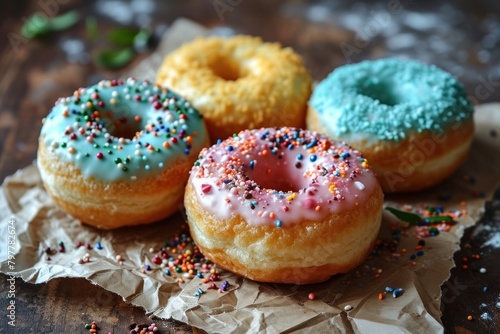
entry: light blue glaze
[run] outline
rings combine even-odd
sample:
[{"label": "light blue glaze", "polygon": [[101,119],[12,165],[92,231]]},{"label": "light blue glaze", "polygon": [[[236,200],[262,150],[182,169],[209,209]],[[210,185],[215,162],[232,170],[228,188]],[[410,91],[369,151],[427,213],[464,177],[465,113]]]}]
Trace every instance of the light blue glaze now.
[{"label": "light blue glaze", "polygon": [[450,74],[434,66],[412,61],[393,59],[382,59],[373,61],[364,61],[357,64],[343,66],[336,69],[324,80],[318,84],[313,93],[309,103],[317,112],[323,124],[337,137],[344,135],[359,134],[374,136],[379,139],[399,141],[405,138],[409,132],[421,132],[426,131],[441,132],[457,122],[472,119],[473,107],[462,85]]},{"label": "light blue glaze", "polygon": [[[138,81],[129,78],[126,82],[118,81],[102,81],[94,86],[77,90],[73,96],[59,99],[45,120],[41,132],[44,145],[66,161],[74,162],[85,178],[93,178],[104,181],[133,180],[144,175],[154,175],[181,159],[193,154],[197,155],[207,141],[207,132],[201,115],[186,100],[169,90],[145,81]],[[96,110],[99,114],[97,118],[93,116]]]}]

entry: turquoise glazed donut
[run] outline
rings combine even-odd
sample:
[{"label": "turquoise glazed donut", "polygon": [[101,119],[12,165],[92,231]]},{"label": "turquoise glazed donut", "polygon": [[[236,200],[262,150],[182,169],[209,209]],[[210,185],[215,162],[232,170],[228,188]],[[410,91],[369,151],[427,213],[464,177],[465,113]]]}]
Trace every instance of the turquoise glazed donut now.
[{"label": "turquoise glazed donut", "polygon": [[466,157],[473,134],[473,107],[462,85],[450,74],[434,66],[412,61],[393,59],[382,59],[343,66],[335,70],[324,80],[317,85],[309,102],[307,121],[307,128],[326,133],[334,138],[343,140],[361,151],[375,170],[385,192],[410,191],[418,190],[436,184],[453,172]]},{"label": "turquoise glazed donut", "polygon": [[189,175],[189,170],[201,149],[210,143],[202,116],[184,99],[168,89],[151,83],[130,78],[124,82],[120,80],[102,81],[93,86],[76,90],[73,96],[59,99],[43,123],[40,136],[37,162],[44,186],[57,204],[67,212],[86,223],[106,229],[152,222],[175,212],[182,201],[183,187]]}]

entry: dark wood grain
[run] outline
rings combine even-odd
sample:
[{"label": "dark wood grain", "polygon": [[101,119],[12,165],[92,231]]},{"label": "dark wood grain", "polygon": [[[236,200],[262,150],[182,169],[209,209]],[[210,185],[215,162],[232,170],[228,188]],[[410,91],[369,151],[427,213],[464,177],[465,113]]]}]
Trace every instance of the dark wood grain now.
[{"label": "dark wood grain", "polygon": [[[42,120],[58,97],[70,95],[75,88],[92,84],[102,78],[114,78],[120,76],[124,69],[113,71],[104,70],[90,62],[86,64],[70,63],[59,45],[64,37],[85,41],[86,50],[91,54],[103,43],[88,41],[83,20],[67,31],[53,34],[41,40],[18,39],[24,19],[38,11],[44,11],[42,4],[52,3],[51,15],[59,14],[71,9],[77,9],[83,16],[92,15],[98,19],[100,34],[120,24],[96,10],[96,1],[71,0],[61,1],[2,1],[0,13],[0,37],[4,40],[0,45],[0,180],[31,163],[36,158],[37,140]],[[208,27],[230,27],[238,32],[261,36],[267,41],[278,41],[293,48],[303,56],[306,65],[316,81],[323,78],[335,67],[347,62],[339,47],[340,43],[353,41],[354,32],[325,21],[310,21],[303,15],[283,15],[285,1],[245,0],[231,3],[239,3],[220,17],[211,0],[185,1],[157,1],[155,11],[149,14],[151,26],[170,25],[177,17],[188,17]],[[142,309],[128,305],[117,296],[82,279],[55,279],[46,284],[36,285],[24,283],[18,279],[16,284],[18,305],[16,333],[87,333],[83,324],[95,320],[101,329],[100,333],[127,333],[129,324],[153,322]],[[482,333],[499,331],[499,309],[481,310],[478,305],[487,300],[491,306],[500,293],[496,285],[500,279],[498,266],[491,265],[500,254],[497,250],[483,251],[483,258],[476,263],[477,267],[489,265],[490,271],[481,281],[490,291],[482,292],[482,286],[449,292],[450,286],[468,286],[478,284],[477,271],[463,271],[458,268],[453,269],[451,279],[442,287],[450,300],[442,304],[443,322],[449,333]],[[479,20],[490,15],[499,15],[499,4],[494,1],[451,1],[445,1],[456,10],[461,11],[467,19],[458,29],[463,30],[473,48],[468,50],[467,63],[488,73],[488,68],[478,62],[476,47],[484,36]],[[496,88],[479,98],[475,92],[481,83],[476,75],[475,79],[463,81],[467,90],[476,102],[500,101],[500,89]],[[162,333],[189,333],[197,330],[174,321],[156,320]],[[454,256],[457,263],[470,252],[471,241],[479,244],[489,236],[485,235],[478,240],[470,240],[473,230],[468,230],[462,242],[461,251]],[[377,45],[376,41],[356,54],[353,61],[375,57],[385,51]],[[425,12],[438,6],[437,2],[430,1],[408,2],[408,7],[417,12]],[[496,224],[498,219],[493,214],[475,227]],[[482,312],[490,312],[494,319],[485,322],[478,319]],[[294,5],[308,8],[317,2],[290,1]],[[0,321],[0,332],[11,332],[3,317]],[[476,321],[466,321],[467,314],[474,314]],[[3,291],[6,284],[4,275],[0,275]],[[130,68],[142,57],[147,56],[148,52],[138,56]],[[352,6],[347,1],[341,6]],[[436,56],[435,61],[443,61]],[[411,49],[406,55],[411,56]]]},{"label": "dark wood grain", "polygon": [[[94,320],[100,329],[99,333],[127,333],[128,326],[134,323],[141,324],[150,324],[155,322],[162,333],[192,333],[193,329],[189,326],[175,321],[160,321],[149,318],[143,309],[126,304],[119,296],[94,285],[83,279],[54,279],[48,283],[35,285],[24,283],[19,279],[16,283],[16,288],[19,292],[16,298],[17,310],[17,333],[30,333],[26,330],[32,330],[31,333],[88,333],[84,326]],[[5,325],[0,328],[6,329]]]}]

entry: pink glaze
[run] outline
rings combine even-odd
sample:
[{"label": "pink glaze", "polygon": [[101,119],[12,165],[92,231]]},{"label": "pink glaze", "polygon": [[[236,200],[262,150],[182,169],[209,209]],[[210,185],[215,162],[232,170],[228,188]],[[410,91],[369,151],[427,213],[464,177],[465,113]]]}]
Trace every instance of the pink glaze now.
[{"label": "pink glaze", "polygon": [[328,137],[312,132],[287,127],[278,129],[245,130],[233,137],[202,151],[198,160],[192,170],[190,179],[202,207],[220,219],[229,219],[237,214],[253,225],[271,224],[281,227],[307,220],[320,221],[331,213],[338,213],[363,203],[378,185],[375,176],[360,153],[344,143],[332,141]]}]

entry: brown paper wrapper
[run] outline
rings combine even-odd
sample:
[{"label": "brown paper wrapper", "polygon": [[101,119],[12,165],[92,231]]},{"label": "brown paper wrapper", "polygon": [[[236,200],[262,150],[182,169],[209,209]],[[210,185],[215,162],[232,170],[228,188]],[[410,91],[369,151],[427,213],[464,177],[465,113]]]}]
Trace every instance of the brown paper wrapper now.
[{"label": "brown paper wrapper", "polygon": [[[467,214],[460,217],[450,231],[425,239],[424,255],[416,258],[414,267],[409,257],[417,243],[417,227],[402,227],[400,235],[400,242],[395,252],[385,251],[368,259],[355,270],[346,274],[338,275],[323,283],[303,286],[257,283],[222,270],[218,271],[220,278],[229,282],[229,290],[223,294],[211,289],[199,297],[193,296],[199,287],[208,288],[198,277],[180,285],[173,277],[166,276],[160,266],[152,265],[153,270],[143,274],[144,264],[153,264],[150,248],[157,250],[178,230],[183,218],[181,213],[152,225],[108,231],[98,230],[80,223],[57,208],[45,192],[35,165],[31,165],[6,178],[0,191],[0,244],[13,246],[15,251],[15,269],[9,268],[7,251],[0,252],[1,272],[15,275],[30,283],[42,283],[58,277],[83,277],[107,290],[118,294],[127,302],[144,308],[148,312],[160,318],[173,318],[212,333],[234,331],[252,333],[267,333],[297,331],[314,333],[321,332],[443,332],[440,319],[441,285],[449,276],[450,269],[454,266],[453,254],[459,247],[459,241],[465,227],[472,225],[479,219],[486,199],[491,197],[500,179],[500,141],[489,133],[493,129],[500,130],[500,104],[479,105],[475,116],[476,134],[469,157],[462,167],[448,180],[437,187],[417,194],[387,196],[385,205],[396,207],[411,205],[415,207],[443,204],[446,210],[466,210]],[[210,31],[187,20],[179,20],[172,26],[159,46],[159,50],[127,74],[141,78],[153,79],[164,55],[186,41],[198,36],[210,35]],[[384,218],[380,233],[380,239],[391,241],[395,219],[387,213]],[[47,246],[56,249],[58,241],[64,241],[67,252],[54,254],[48,262],[44,250]],[[404,289],[404,294],[397,298],[388,293],[382,301],[377,297],[388,286]],[[100,242],[103,250],[74,247],[77,241],[93,244]],[[81,264],[77,262],[86,253],[90,253],[90,263]],[[124,257],[123,265],[117,264],[116,255]],[[444,202],[439,199],[443,194],[451,198]],[[307,299],[310,292],[318,297],[314,300]],[[16,232],[8,237],[13,225]],[[348,311],[344,310],[348,304],[353,308]],[[484,197],[477,194],[484,191]]]}]

